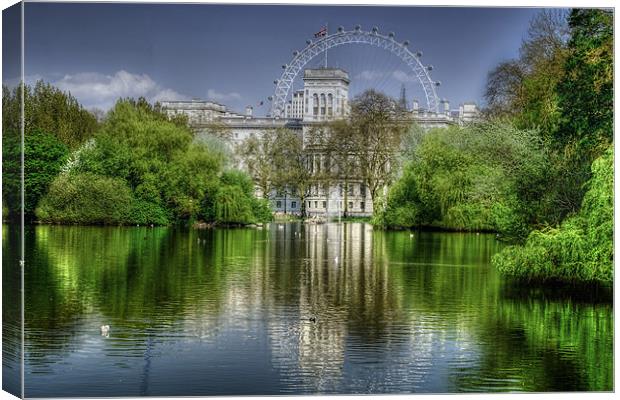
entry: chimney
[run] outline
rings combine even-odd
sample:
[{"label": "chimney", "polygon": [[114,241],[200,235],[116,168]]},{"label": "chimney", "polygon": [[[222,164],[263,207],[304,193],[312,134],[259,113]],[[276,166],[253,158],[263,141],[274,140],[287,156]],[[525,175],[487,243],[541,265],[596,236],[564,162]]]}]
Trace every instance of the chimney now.
[{"label": "chimney", "polygon": [[252,117],[253,113],[253,107],[251,106],[246,106],[245,111],[246,118],[247,117]]}]

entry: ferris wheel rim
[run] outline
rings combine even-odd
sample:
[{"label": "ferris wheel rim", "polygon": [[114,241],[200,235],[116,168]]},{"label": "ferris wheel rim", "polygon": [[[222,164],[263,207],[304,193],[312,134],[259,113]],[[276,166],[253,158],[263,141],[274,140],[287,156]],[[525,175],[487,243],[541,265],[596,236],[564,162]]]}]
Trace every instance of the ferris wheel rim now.
[{"label": "ferris wheel rim", "polygon": [[350,44],[365,44],[381,48],[397,56],[411,69],[421,86],[425,94],[427,107],[429,111],[439,112],[439,98],[435,88],[440,83],[431,79],[430,72],[432,68],[425,67],[420,60],[422,54],[419,50],[415,53],[409,50],[409,40],[399,44],[395,39],[395,34],[383,35],[375,28],[371,31],[364,31],[357,25],[354,30],[339,29],[336,33],[326,35],[314,41],[307,40],[303,50],[294,52],[291,62],[282,66],[284,70],[280,78],[274,82],[276,86],[271,109],[272,116],[277,117],[283,116],[287,100],[290,94],[294,80],[302,69],[313,59],[324,51],[338,46]]}]

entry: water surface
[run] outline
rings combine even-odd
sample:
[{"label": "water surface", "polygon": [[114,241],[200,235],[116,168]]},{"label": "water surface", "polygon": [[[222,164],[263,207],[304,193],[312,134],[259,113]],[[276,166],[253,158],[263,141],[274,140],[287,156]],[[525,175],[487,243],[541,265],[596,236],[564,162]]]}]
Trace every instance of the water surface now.
[{"label": "water surface", "polygon": [[[26,233],[25,390],[27,397],[174,395],[467,392],[510,391],[608,391],[613,389],[613,312],[609,293],[567,293],[519,286],[502,278],[490,265],[490,259],[502,246],[493,235],[438,233],[378,232],[365,223],[306,225],[272,223],[264,229],[219,229],[202,231],[165,228],[122,228],[41,226],[29,227]],[[16,319],[8,315],[3,326],[3,372],[10,377],[19,369]],[[16,267],[8,261],[18,240],[17,231],[5,225],[3,237],[4,263],[4,296],[16,296]],[[111,325],[109,337],[101,336],[100,325]]]}]

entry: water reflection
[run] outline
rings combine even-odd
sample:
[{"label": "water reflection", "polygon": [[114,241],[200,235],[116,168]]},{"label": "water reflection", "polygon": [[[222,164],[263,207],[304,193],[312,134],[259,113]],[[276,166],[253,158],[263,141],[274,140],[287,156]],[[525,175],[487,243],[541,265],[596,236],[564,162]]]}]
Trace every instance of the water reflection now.
[{"label": "water reflection", "polygon": [[[226,229],[187,231],[164,228],[103,228],[39,226],[27,232],[26,313],[26,396],[197,395],[235,394],[505,391],[612,390],[613,313],[610,300],[576,300],[565,296],[545,297],[502,281],[488,263],[500,246],[491,235],[391,232],[376,232],[367,224],[273,224],[265,229]],[[110,324],[109,337],[101,336],[99,326]],[[11,235],[3,241],[5,253],[13,240]]]}]

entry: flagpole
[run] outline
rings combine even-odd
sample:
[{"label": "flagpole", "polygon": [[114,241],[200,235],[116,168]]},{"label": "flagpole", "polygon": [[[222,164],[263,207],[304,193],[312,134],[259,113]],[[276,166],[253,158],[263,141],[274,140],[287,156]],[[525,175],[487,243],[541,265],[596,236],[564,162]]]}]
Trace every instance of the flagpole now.
[{"label": "flagpole", "polygon": [[[325,48],[325,68],[326,70],[328,66],[327,51],[327,45]],[[328,32],[328,24],[326,21],[326,37],[329,33]]]}]

